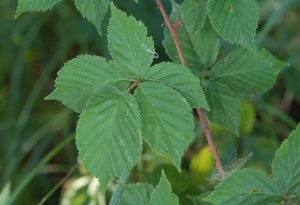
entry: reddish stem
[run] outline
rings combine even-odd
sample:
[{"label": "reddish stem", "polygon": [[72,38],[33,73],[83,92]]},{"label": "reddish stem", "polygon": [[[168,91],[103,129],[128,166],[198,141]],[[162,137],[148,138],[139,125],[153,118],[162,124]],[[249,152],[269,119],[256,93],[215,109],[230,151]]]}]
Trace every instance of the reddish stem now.
[{"label": "reddish stem", "polygon": [[[222,165],[212,138],[210,130],[209,131],[208,121],[205,116],[204,111],[200,108],[196,108],[204,131],[204,135],[206,136],[209,146],[214,158],[216,164],[216,168],[217,168],[220,174],[222,179],[226,178],[225,177],[225,173],[223,169]],[[178,37],[177,30],[183,22],[180,20],[177,24],[173,25],[170,20],[164,9],[164,8],[160,0],[156,0],[158,7],[159,8],[170,31],[173,39],[180,59],[183,66],[187,67],[188,65],[184,57]]]}]

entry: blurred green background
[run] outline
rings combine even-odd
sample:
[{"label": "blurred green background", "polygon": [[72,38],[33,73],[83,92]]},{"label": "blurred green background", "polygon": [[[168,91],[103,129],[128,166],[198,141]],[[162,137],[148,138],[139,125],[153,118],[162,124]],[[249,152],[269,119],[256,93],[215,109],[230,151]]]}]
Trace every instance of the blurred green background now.
[{"label": "blurred green background", "polygon": [[[88,204],[92,201],[105,202],[104,198],[97,191],[87,194],[89,189],[98,190],[96,181],[78,166],[74,168],[77,163],[77,151],[75,146],[74,135],[78,115],[56,101],[45,101],[44,97],[53,90],[57,71],[62,67],[64,63],[80,54],[93,54],[110,58],[107,47],[107,34],[106,30],[110,13],[108,12],[102,24],[103,37],[99,36],[94,26],[81,16],[76,9],[72,1],[64,0],[49,11],[28,13],[22,15],[17,19],[13,19],[17,4],[17,0],[1,0],[0,7],[0,131],[0,185],[1,197],[16,197],[14,204],[37,204],[47,194],[51,195],[44,204]],[[242,116],[240,128],[241,135],[237,137],[215,125],[211,125],[212,133],[218,147],[223,163],[229,165],[234,157],[244,157],[253,151],[253,156],[245,166],[264,170],[270,173],[272,160],[275,152],[283,141],[296,126],[300,120],[300,0],[257,0],[260,10],[260,21],[256,40],[258,47],[267,49],[280,60],[287,62],[291,65],[283,69],[278,78],[276,85],[267,93],[242,100]],[[140,0],[137,5],[134,1],[114,0],[115,5],[136,18],[143,21],[148,28],[149,33],[154,39],[156,52],[160,55],[154,62],[169,61],[161,42],[163,38],[163,19],[154,0]],[[212,189],[202,177],[207,176],[204,169],[212,167],[212,162],[206,162],[206,168],[197,168],[189,165],[192,159],[200,161],[203,157],[193,157],[205,149],[206,141],[202,134],[202,128],[196,119],[195,138],[183,159],[182,165],[188,175],[195,174],[202,191]],[[133,170],[130,180],[134,181],[153,180],[150,174],[156,166],[170,162],[152,153],[146,146],[141,161]],[[224,56],[235,47],[221,40],[221,46],[220,57]],[[63,186],[53,189],[67,174],[71,170],[70,177]],[[74,188],[71,184],[77,179],[87,180],[78,188]],[[171,3],[167,0],[163,1],[168,14],[171,9]],[[10,183],[11,194],[2,188]],[[105,197],[109,199],[111,193],[108,192]]]}]

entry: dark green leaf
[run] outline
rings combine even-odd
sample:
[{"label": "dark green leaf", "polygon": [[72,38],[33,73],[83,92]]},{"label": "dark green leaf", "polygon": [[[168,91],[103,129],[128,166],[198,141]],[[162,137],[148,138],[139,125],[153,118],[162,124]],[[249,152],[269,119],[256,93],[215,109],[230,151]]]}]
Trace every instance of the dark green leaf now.
[{"label": "dark green leaf", "polygon": [[241,113],[240,102],[233,91],[226,85],[222,83],[210,81],[208,80],[204,80],[203,83],[206,89],[205,93],[207,98],[208,103],[210,107],[210,112],[206,112],[210,121],[219,125],[224,128],[229,130],[233,132],[237,135],[239,134],[239,130],[238,125],[240,118]]},{"label": "dark green leaf", "polygon": [[[181,25],[177,31],[179,38],[180,43],[183,53],[184,56],[188,64],[188,66],[195,74],[200,75],[199,73],[201,72],[204,66],[201,61],[199,55],[198,57],[197,49],[193,41],[193,35],[189,34],[184,26],[185,25]],[[175,44],[168,27],[165,26],[164,31],[164,36],[163,45],[165,48],[166,52],[171,59],[175,62],[181,64]],[[172,2],[172,12],[170,16],[170,20],[175,23],[177,23],[180,19],[180,6],[176,3],[174,1],[170,1]]]},{"label": "dark green leaf", "polygon": [[253,0],[217,0],[209,0],[208,3],[209,16],[213,26],[217,31],[223,38],[231,43],[235,42],[236,43],[241,45],[249,50],[253,53],[256,53],[254,38],[256,29],[258,25],[258,8],[256,2]]},{"label": "dark green leaf", "polygon": [[107,11],[109,4],[109,0],[87,0],[89,1],[83,0],[74,0],[74,2],[76,6],[77,9],[81,12],[82,16],[86,18],[94,24],[99,34],[101,35],[101,27],[100,27],[102,19]]},{"label": "dark green leaf", "polygon": [[207,12],[207,4],[208,0],[186,0],[182,3],[181,8],[182,18],[184,22],[186,28],[189,33],[194,34],[201,29],[205,21],[206,16]]}]

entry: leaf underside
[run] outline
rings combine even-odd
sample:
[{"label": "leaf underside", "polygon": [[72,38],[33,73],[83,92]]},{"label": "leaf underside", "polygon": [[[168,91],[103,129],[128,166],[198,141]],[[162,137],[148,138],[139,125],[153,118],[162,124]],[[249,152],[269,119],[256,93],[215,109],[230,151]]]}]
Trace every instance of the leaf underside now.
[{"label": "leaf underside", "polygon": [[203,83],[206,89],[205,95],[206,93],[208,103],[210,107],[211,111],[206,113],[210,121],[219,125],[224,128],[229,130],[233,132],[237,135],[239,134],[238,126],[240,118],[241,113],[240,102],[238,98],[234,92],[226,85],[222,83],[210,81],[208,80],[204,80]]}]

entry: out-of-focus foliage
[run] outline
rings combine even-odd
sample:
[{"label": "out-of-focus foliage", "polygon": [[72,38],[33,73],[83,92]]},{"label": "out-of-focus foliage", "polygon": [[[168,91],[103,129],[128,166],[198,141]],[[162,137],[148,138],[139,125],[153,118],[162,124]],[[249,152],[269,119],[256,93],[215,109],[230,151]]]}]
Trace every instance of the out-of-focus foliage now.
[{"label": "out-of-focus foliage", "polygon": [[[44,101],[44,97],[52,91],[57,71],[62,67],[64,63],[80,54],[95,54],[110,58],[107,48],[107,28],[109,13],[105,15],[101,28],[102,32],[101,38],[94,26],[85,19],[81,15],[76,9],[72,1],[63,1],[55,5],[53,9],[44,13],[38,12],[22,14],[18,19],[13,19],[17,5],[16,0],[1,0],[0,6],[0,76],[0,189],[9,193],[4,187],[9,180],[11,184],[11,195],[15,191],[20,183],[27,179],[33,168],[42,161],[43,157],[75,130],[77,116],[58,102],[52,101]],[[273,55],[282,61],[288,62],[290,66],[286,67],[278,77],[276,85],[266,94],[248,97],[244,99],[250,105],[244,109],[242,102],[242,118],[239,139],[232,133],[212,125],[212,134],[216,142],[223,163],[228,166],[235,156],[242,157],[253,151],[253,158],[243,166],[257,168],[270,172],[272,159],[281,142],[285,139],[300,120],[300,23],[300,2],[296,0],[275,1],[271,0],[257,0],[260,11],[259,26],[256,41],[258,47],[267,49]],[[73,141],[49,161],[44,163],[38,174],[17,197],[16,204],[37,204],[67,173],[76,162],[77,152]],[[115,0],[115,5],[146,24],[149,34],[153,37],[158,58],[154,59],[154,63],[169,60],[166,55],[161,43],[163,39],[163,20],[154,0],[136,2],[132,1]],[[168,164],[168,161],[150,152],[146,146],[140,160],[129,178],[129,182],[145,181],[158,164]],[[182,161],[182,168],[189,178],[189,165],[193,156],[207,145],[206,139],[202,135],[201,124],[196,119],[195,137],[194,141],[186,152]],[[204,182],[197,186],[191,183],[183,190],[178,191],[180,204],[193,204],[190,200],[180,195],[197,195],[212,188]],[[58,188],[44,204],[58,204],[67,193],[74,189],[64,185],[65,193]],[[225,57],[234,46],[230,45],[225,41],[221,41],[220,45],[221,49],[218,58]],[[254,108],[255,113],[248,114],[244,122],[243,109],[248,110]],[[163,1],[168,13],[172,10],[169,1]],[[72,173],[73,179],[82,177],[81,172],[77,171]],[[108,192],[105,197],[109,201],[112,192]],[[81,193],[88,187],[81,187],[77,193]],[[109,187],[110,191],[115,187],[114,183]],[[60,200],[61,192],[65,194]]]}]

